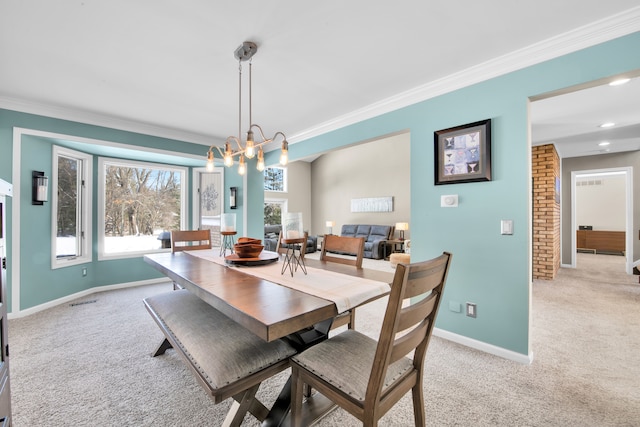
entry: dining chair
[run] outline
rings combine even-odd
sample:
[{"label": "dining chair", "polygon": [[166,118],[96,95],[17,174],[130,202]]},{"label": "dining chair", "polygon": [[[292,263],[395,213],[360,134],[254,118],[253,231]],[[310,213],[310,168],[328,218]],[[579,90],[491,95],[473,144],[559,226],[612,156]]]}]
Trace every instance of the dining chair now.
[{"label": "dining chair", "polygon": [[171,245],[172,253],[187,250],[212,249],[211,233],[210,230],[173,230],[171,233]]},{"label": "dining chair", "polygon": [[408,391],[412,391],[415,426],[425,426],[425,414],[423,392],[423,369],[426,351],[431,337],[452,257],[451,253],[446,252],[431,260],[409,264],[397,265],[378,341],[354,330],[347,330],[306,350],[290,359],[292,371],[292,392],[291,412],[292,426],[302,426],[302,407],[305,385],[316,390],[363,422],[363,426],[377,426],[379,419],[401,399]]},{"label": "dining chair", "polygon": [[[171,244],[171,252],[173,253],[188,250],[211,249],[212,245],[211,234],[210,230],[172,230],[170,234]],[[173,282],[173,290],[182,289],[184,288],[175,282]]]},{"label": "dining chair", "polygon": [[[348,265],[352,265],[358,268],[362,268],[364,249],[364,238],[359,238],[334,235],[325,235],[323,240],[320,257],[321,261],[334,262]],[[348,325],[348,329],[355,329],[355,308],[339,314],[335,318],[330,329],[334,329],[344,325]],[[342,257],[331,254],[335,252],[355,255],[355,258],[351,257]]]}]

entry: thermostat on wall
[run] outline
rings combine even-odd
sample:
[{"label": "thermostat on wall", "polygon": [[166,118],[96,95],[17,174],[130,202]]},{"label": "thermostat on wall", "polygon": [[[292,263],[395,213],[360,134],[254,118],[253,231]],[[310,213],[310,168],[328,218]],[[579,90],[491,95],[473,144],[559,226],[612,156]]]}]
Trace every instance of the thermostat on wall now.
[{"label": "thermostat on wall", "polygon": [[458,195],[442,195],[441,198],[441,207],[458,207]]}]

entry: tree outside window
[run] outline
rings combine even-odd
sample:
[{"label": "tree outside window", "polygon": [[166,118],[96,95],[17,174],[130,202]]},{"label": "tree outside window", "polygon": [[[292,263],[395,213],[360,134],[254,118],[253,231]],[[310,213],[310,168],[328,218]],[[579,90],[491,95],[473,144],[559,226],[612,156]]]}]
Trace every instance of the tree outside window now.
[{"label": "tree outside window", "polygon": [[137,162],[109,160],[101,160],[101,177],[103,202],[101,206],[103,216],[100,221],[102,232],[101,250],[106,255],[146,252],[162,249],[160,233],[176,229],[181,229],[184,217],[184,178],[187,172],[182,168]]}]

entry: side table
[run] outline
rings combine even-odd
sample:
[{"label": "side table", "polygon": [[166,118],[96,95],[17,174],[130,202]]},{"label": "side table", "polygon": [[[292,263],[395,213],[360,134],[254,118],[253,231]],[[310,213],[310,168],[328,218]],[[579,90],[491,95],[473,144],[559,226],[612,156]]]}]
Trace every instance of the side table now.
[{"label": "side table", "polygon": [[[391,253],[402,252],[404,251],[404,246],[405,240],[393,239],[389,240],[386,240],[383,246],[384,246],[383,251],[383,259],[385,259],[386,260]],[[388,255],[387,253],[387,249],[388,245],[390,247],[390,251]],[[399,245],[399,249],[398,251],[398,247]]]}]

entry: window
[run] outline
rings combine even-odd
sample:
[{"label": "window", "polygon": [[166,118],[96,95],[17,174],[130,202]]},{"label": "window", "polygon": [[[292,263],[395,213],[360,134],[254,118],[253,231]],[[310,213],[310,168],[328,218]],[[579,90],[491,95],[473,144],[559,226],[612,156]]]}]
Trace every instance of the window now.
[{"label": "window", "polygon": [[275,167],[271,167],[264,170],[264,190],[267,191],[282,192],[286,192],[287,188],[286,181],[287,181],[286,168]]},{"label": "window", "polygon": [[91,182],[92,156],[79,152],[53,145],[52,188],[57,190],[52,192],[52,268],[57,268],[90,262],[92,258],[91,221]]},{"label": "window", "polygon": [[265,199],[264,206],[264,225],[277,225],[282,224],[282,219],[283,215],[287,210],[287,200]]},{"label": "window", "polygon": [[99,212],[98,221],[99,259],[132,257],[162,250],[162,233],[175,229],[186,229],[187,208],[186,183],[186,168],[173,166],[122,160],[99,158]]}]

